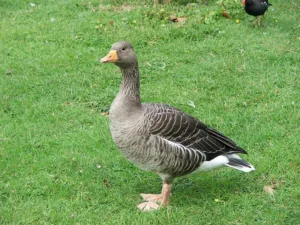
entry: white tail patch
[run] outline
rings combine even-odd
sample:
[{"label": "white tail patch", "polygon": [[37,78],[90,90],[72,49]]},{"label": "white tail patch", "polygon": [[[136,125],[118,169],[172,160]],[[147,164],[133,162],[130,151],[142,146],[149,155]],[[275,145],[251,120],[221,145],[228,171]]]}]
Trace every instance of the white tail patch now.
[{"label": "white tail patch", "polygon": [[212,160],[203,162],[198,169],[193,172],[195,173],[205,171],[209,171],[222,166],[226,165],[229,161],[229,160],[226,156],[222,155],[220,155],[213,159]]},{"label": "white tail patch", "polygon": [[245,172],[250,172],[255,170],[255,168],[250,164],[248,165],[252,166],[250,168],[248,167],[242,166],[244,167],[239,167],[226,164],[226,166],[239,170]]},{"label": "white tail patch", "polygon": [[254,166],[240,158],[239,156],[235,154],[230,154],[232,155],[227,155],[227,157],[229,160],[230,161],[226,164],[225,165],[232,168],[245,172],[250,172],[255,170]]},{"label": "white tail patch", "polygon": [[234,154],[229,154],[231,155],[222,155],[218,156],[212,160],[203,162],[199,168],[192,173],[194,173],[212,170],[222,166],[226,166],[245,172],[250,172],[255,170],[255,168],[249,163],[240,158],[238,155]]}]

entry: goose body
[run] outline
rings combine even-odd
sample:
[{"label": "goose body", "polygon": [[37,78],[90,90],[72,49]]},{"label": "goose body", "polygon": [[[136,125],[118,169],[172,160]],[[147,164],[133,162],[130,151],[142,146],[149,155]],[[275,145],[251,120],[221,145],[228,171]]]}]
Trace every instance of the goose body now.
[{"label": "goose body", "polygon": [[140,168],[146,170],[155,172],[162,178],[163,182],[162,193],[157,195],[147,194],[140,194],[147,201],[137,206],[144,210],[151,210],[159,207],[155,202],[161,202],[162,205],[168,205],[168,202],[171,190],[171,184],[174,178],[198,172],[210,170],[225,165],[246,172],[254,170],[253,166],[239,157],[236,153],[241,153],[246,154],[245,150],[235,144],[232,140],[221,133],[203,123],[199,120],[169,105],[152,103],[141,103],[140,99],[139,76],[138,62],[132,46],[127,42],[118,42],[113,45],[109,54],[100,61],[104,63],[111,62],[119,66],[122,74],[122,83],[119,92],[113,102],[110,109],[110,129],[113,140],[119,149],[125,156],[129,160]]}]

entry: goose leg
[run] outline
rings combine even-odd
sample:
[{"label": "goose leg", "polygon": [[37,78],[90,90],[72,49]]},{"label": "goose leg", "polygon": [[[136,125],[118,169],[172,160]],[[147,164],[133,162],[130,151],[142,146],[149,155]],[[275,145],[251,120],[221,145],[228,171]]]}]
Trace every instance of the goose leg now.
[{"label": "goose leg", "polygon": [[[146,202],[142,203],[137,206],[140,210],[146,211],[150,211],[158,209],[161,206],[167,206],[169,203],[169,198],[171,194],[171,184],[167,183],[163,183],[162,191],[161,194],[140,194],[141,196]],[[156,203],[159,202],[161,203],[160,206]]]},{"label": "goose leg", "polygon": [[162,193],[162,198],[161,205],[164,206],[168,206],[169,202],[169,198],[171,195],[171,184],[167,183],[165,183],[163,184]]}]

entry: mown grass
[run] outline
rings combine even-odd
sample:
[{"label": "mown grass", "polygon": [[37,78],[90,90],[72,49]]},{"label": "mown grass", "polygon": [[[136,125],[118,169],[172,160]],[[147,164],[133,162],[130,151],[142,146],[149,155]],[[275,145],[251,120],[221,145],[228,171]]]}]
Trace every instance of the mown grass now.
[{"label": "mown grass", "polygon": [[[184,1],[154,8],[151,1],[93,1],[74,0],[58,1],[37,1],[35,6],[30,5],[31,1],[5,1],[0,2],[1,27],[0,34],[0,100],[0,224],[296,224],[300,219],[300,207],[299,104],[300,100],[299,69],[300,56],[299,5],[297,1],[286,1],[272,0],[273,7],[268,11],[262,27],[255,28],[250,26],[251,18],[235,8],[227,8],[235,13],[232,19],[219,17],[220,7],[215,1],[208,1],[208,5],[198,4],[187,5]],[[107,53],[111,44],[119,40],[128,40],[133,44],[138,55],[140,65],[143,101],[168,103],[189,113],[230,136],[250,153],[245,158],[256,167],[256,172],[245,174],[226,168],[190,177],[177,179],[174,183],[170,207],[151,213],[140,213],[135,206],[142,201],[138,194],[142,192],[159,192],[161,187],[160,180],[156,175],[140,171],[122,157],[113,143],[109,133],[108,117],[100,113],[107,111],[118,90],[120,79],[119,69],[111,65],[100,65],[98,59]],[[171,14],[189,17],[182,26],[165,20]],[[276,186],[274,196],[263,192],[263,187],[272,184]],[[194,101],[195,109],[189,105],[188,101]]]}]

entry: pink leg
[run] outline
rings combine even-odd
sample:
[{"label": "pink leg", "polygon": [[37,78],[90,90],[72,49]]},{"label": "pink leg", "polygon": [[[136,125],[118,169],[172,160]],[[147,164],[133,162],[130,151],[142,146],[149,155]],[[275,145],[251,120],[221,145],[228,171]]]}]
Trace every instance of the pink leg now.
[{"label": "pink leg", "polygon": [[163,183],[162,191],[161,194],[140,194],[142,197],[146,202],[142,203],[137,206],[138,208],[144,211],[150,211],[155,210],[159,208],[159,205],[156,203],[159,202],[161,203],[160,206],[167,206],[169,203],[169,198],[171,194],[171,184],[165,183]]},{"label": "pink leg", "polygon": [[163,184],[162,193],[163,197],[161,203],[161,205],[166,206],[169,204],[169,198],[171,194],[171,184],[165,183]]}]

